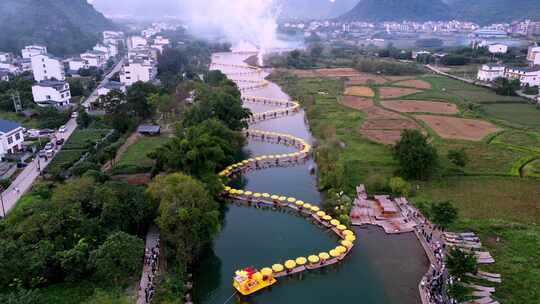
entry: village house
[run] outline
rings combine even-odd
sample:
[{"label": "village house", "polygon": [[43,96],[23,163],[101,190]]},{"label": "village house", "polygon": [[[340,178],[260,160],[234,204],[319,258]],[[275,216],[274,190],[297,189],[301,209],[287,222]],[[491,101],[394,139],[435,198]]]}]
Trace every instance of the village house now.
[{"label": "village house", "polygon": [[52,55],[47,53],[48,54],[38,54],[31,57],[31,62],[34,79],[38,82],[46,80],[55,80],[64,81],[65,79],[64,65],[61,59],[57,58]]},{"label": "village house", "polygon": [[15,58],[13,53],[4,52],[0,52],[0,62],[8,62],[10,63],[14,61],[14,57]]},{"label": "village house", "polygon": [[42,81],[32,86],[32,91],[34,102],[41,106],[54,106],[61,107],[68,106],[70,103],[71,96],[69,84],[63,81],[54,81],[49,80],[45,81]]},{"label": "village house", "polygon": [[110,80],[100,85],[97,90],[98,96],[103,96],[107,95],[110,91],[116,90],[121,92],[126,93],[126,88],[121,82],[111,81]]},{"label": "village house", "polygon": [[527,59],[527,60],[531,66],[533,66],[540,65],[540,46],[531,46],[528,48]]},{"label": "village house", "polygon": [[0,157],[3,159],[7,154],[11,154],[19,152],[22,148],[22,145],[24,141],[24,130],[22,126],[17,123],[12,121],[4,120],[0,119]]},{"label": "village house", "polygon": [[488,51],[492,54],[506,54],[508,51],[508,46],[504,44],[499,43],[495,43],[493,44],[489,44],[488,47]]},{"label": "village house", "polygon": [[144,38],[140,36],[130,36],[128,39],[128,48],[129,50],[140,47],[144,47],[147,46],[147,40]]},{"label": "village house", "polygon": [[91,50],[93,51],[88,51],[80,55],[81,59],[85,60],[87,63],[88,67],[102,68],[106,63],[107,61],[106,53],[99,51]]},{"label": "village house", "polygon": [[490,64],[484,64],[479,70],[477,75],[477,79],[481,81],[488,82],[492,82],[496,80],[498,78],[504,77],[505,75],[505,67],[500,65]]},{"label": "village house", "polygon": [[117,45],[120,43],[124,40],[124,33],[119,31],[104,31],[103,34],[103,43],[106,44],[112,44]]},{"label": "village house", "polygon": [[130,86],[136,82],[141,81],[146,82],[154,80],[157,75],[157,69],[156,65],[152,62],[145,61],[139,60],[134,60],[124,65],[120,73],[120,79],[121,83],[127,86]]},{"label": "village house", "polygon": [[71,58],[67,60],[67,61],[69,73],[74,74],[78,74],[80,69],[87,69],[89,68],[88,61],[85,60],[81,58]]},{"label": "village house", "polygon": [[519,79],[522,86],[536,86],[540,85],[540,68],[516,67],[511,67],[506,69],[505,74],[505,78],[512,79]]},{"label": "village house", "polygon": [[23,58],[28,59],[36,55],[43,54],[47,54],[47,47],[39,45],[29,45],[31,46],[26,46],[25,48],[21,50],[21,54]]}]

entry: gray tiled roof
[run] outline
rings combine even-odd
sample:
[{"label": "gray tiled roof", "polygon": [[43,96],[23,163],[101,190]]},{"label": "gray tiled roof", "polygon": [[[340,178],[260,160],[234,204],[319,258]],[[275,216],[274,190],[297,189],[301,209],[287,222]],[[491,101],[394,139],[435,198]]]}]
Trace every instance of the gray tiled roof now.
[{"label": "gray tiled roof", "polygon": [[8,133],[16,129],[21,127],[21,125],[17,123],[12,121],[4,120],[0,119],[0,132],[3,133]]}]

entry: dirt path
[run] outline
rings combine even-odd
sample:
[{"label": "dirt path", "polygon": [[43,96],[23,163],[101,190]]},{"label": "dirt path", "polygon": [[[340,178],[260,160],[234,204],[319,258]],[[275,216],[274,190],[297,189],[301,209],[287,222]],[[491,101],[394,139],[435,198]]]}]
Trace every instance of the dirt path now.
[{"label": "dirt path", "polygon": [[[114,160],[114,163],[118,163],[123,155],[127,150],[127,149],[138,141],[141,136],[138,132],[134,132],[127,138],[125,143],[120,147],[116,154],[116,156]],[[111,160],[102,166],[101,170],[104,172],[109,172],[111,171],[113,166],[112,165],[113,163]]]}]

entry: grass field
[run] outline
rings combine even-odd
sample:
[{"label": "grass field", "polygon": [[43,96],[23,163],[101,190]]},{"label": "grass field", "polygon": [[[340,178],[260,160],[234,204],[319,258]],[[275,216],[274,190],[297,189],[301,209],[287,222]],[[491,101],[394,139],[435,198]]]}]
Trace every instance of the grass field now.
[{"label": "grass field", "polygon": [[148,156],[149,153],[153,152],[168,141],[168,137],[161,136],[159,137],[142,137],[134,144],[128,148],[121,158],[120,162],[115,166],[114,171],[117,174],[140,173],[148,172],[152,167],[154,163]]},{"label": "grass field", "polygon": [[95,130],[89,129],[84,130],[76,130],[71,136],[63,148],[67,150],[80,149],[86,149],[92,147],[95,143],[106,135],[110,130],[102,129]]},{"label": "grass field", "polygon": [[[540,157],[540,120],[536,117],[540,112],[529,105],[521,98],[500,96],[489,90],[438,76],[429,75],[417,77],[430,83],[433,87],[402,99],[447,101],[457,105],[462,112],[453,116],[486,120],[496,125],[502,131],[477,142],[461,140],[445,140],[428,128],[433,143],[437,148],[443,164],[447,165],[446,153],[452,149],[464,149],[470,160],[460,175],[446,175],[442,179],[429,182],[412,182],[420,185],[413,202],[450,200],[458,207],[461,219],[450,228],[455,231],[472,230],[479,234],[484,245],[496,259],[496,264],[480,267],[484,270],[501,273],[503,277],[503,283],[494,285],[497,290],[494,297],[501,303],[540,304],[540,293],[535,287],[540,281],[540,261],[537,256],[540,245],[540,178],[519,178],[520,169],[527,177],[540,173]],[[273,79],[292,97],[300,100],[306,111],[312,131],[318,142],[317,152],[330,146],[337,147],[329,151],[337,155],[336,166],[330,168],[341,172],[343,189],[350,194],[356,185],[362,183],[367,184],[370,193],[396,172],[397,165],[392,158],[390,147],[368,141],[357,132],[357,128],[367,118],[365,113],[340,105],[337,101],[343,89],[341,81],[333,78],[298,79],[284,75],[274,75]],[[381,106],[379,93],[373,99],[376,105]],[[320,170],[328,167],[317,158]],[[323,90],[330,94],[322,97],[316,93]],[[380,86],[372,85],[377,92]],[[326,173],[319,172],[319,179]]]},{"label": "grass field", "polygon": [[27,118],[16,113],[12,112],[10,112],[0,111],[0,119],[8,120],[17,122],[27,129],[34,129],[39,128],[39,121],[36,119],[31,118]]}]

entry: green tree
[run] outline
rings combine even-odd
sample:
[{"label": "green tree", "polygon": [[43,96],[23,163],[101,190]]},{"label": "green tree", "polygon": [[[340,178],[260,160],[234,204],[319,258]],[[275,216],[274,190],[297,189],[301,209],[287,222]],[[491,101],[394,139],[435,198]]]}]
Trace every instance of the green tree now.
[{"label": "green tree", "polygon": [[506,78],[500,77],[502,78],[497,78],[495,81],[495,92],[499,95],[512,96],[516,95],[515,91],[517,91],[521,88],[521,84],[519,79],[510,80]]},{"label": "green tree", "polygon": [[108,236],[105,242],[95,250],[91,252],[90,259],[90,263],[96,270],[96,276],[103,280],[117,284],[122,282],[121,280],[137,274],[140,269],[144,251],[144,242],[137,237],[123,232],[117,232]]},{"label": "green tree", "polygon": [[388,184],[389,187],[394,195],[404,196],[406,197],[410,195],[412,187],[411,187],[410,183],[409,183],[400,177],[393,177],[389,179]]},{"label": "green tree", "polygon": [[445,264],[447,267],[450,274],[454,276],[459,278],[463,278],[466,273],[476,273],[478,267],[476,259],[473,253],[466,252],[458,248],[453,247],[449,250],[446,255],[445,260]]},{"label": "green tree", "polygon": [[432,203],[430,209],[431,216],[431,220],[436,224],[444,228],[448,227],[451,224],[457,220],[458,216],[458,211],[456,207],[454,207],[452,203],[448,201],[444,201],[442,202],[438,202]]},{"label": "green tree", "polygon": [[87,112],[83,110],[78,112],[77,123],[79,126],[79,127],[84,129],[86,128],[92,123],[93,119]]},{"label": "green tree", "polygon": [[465,167],[469,159],[464,149],[460,149],[458,150],[450,150],[447,155],[447,158],[455,165],[461,167]]},{"label": "green tree", "polygon": [[148,100],[148,97],[159,92],[159,88],[152,84],[140,81],[135,83],[129,87],[126,94],[127,104],[129,111],[138,117],[143,119],[148,118],[153,114],[155,109],[151,106]]},{"label": "green tree", "polygon": [[467,300],[467,296],[471,294],[471,290],[466,287],[462,284],[458,282],[454,282],[454,284],[449,284],[447,288],[447,292],[449,296],[460,303],[465,301]]},{"label": "green tree", "polygon": [[220,229],[218,205],[209,194],[202,183],[182,173],[175,173],[164,176],[157,176],[149,186],[147,190],[149,194],[159,205],[159,215],[157,221],[163,238],[174,251],[178,260],[190,263],[205,244],[211,241]]},{"label": "green tree", "polygon": [[60,262],[62,269],[66,275],[66,280],[71,281],[75,281],[84,278],[88,270],[87,266],[88,262],[89,255],[90,255],[88,242],[84,239],[81,239],[73,248],[58,253],[58,258]]},{"label": "green tree", "polygon": [[428,142],[427,137],[423,135],[420,131],[413,129],[409,129],[402,132],[400,141],[394,146],[393,151],[394,157],[399,163],[401,171],[405,177],[414,179],[425,180],[429,179],[433,174],[437,168],[438,164],[438,151]]},{"label": "green tree", "polygon": [[[124,109],[120,106],[126,102],[126,95],[122,91],[116,90],[112,90],[105,95],[106,96],[101,96],[99,102],[101,107],[105,110],[107,114],[114,114],[122,112]],[[124,114],[126,113],[121,113]]]}]

